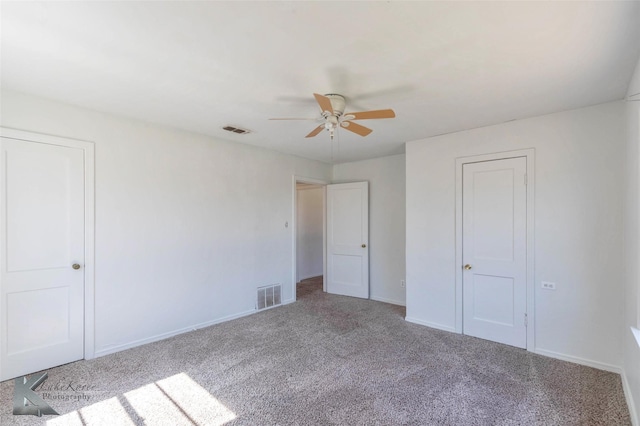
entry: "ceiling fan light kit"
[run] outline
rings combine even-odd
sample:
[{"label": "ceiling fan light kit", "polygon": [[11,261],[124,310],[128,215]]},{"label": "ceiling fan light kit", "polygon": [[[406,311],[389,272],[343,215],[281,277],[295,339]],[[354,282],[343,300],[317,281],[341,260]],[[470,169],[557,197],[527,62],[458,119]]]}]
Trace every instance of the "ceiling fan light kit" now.
[{"label": "ceiling fan light kit", "polygon": [[[340,127],[362,136],[366,136],[373,131],[369,128],[353,122],[353,120],[372,119],[394,118],[395,114],[393,110],[389,109],[383,110],[376,110],[344,114],[346,104],[346,100],[344,96],[337,94],[331,94],[321,95],[314,92],[314,96],[321,110],[321,115],[324,122],[317,127],[305,137],[308,138],[316,136],[323,130],[329,131],[331,140],[333,140],[335,130]],[[301,120],[297,118],[286,118],[284,119],[271,119],[274,120]]]}]

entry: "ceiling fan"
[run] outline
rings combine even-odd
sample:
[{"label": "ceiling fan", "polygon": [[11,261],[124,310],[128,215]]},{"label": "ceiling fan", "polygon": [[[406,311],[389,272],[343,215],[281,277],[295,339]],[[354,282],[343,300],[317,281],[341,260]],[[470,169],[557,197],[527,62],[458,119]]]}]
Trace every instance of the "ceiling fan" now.
[{"label": "ceiling fan", "polygon": [[[340,127],[362,136],[366,136],[372,132],[372,130],[352,121],[356,120],[373,119],[394,118],[396,113],[391,109],[344,113],[346,101],[344,96],[337,94],[330,94],[322,95],[314,93],[314,96],[321,110],[321,116],[319,120],[325,121],[317,127],[306,136],[308,138],[316,136],[323,130],[328,130],[333,141],[335,130]],[[318,120],[315,118],[311,119],[303,118],[273,118],[270,120]]]}]

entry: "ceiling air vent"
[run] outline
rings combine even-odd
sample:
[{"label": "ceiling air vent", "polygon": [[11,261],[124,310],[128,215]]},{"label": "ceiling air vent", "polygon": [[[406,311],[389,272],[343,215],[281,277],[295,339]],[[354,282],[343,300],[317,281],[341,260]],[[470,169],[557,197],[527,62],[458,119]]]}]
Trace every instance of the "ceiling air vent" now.
[{"label": "ceiling air vent", "polygon": [[250,131],[245,129],[238,128],[233,126],[226,126],[222,128],[227,131],[239,134],[246,134],[250,133]]}]

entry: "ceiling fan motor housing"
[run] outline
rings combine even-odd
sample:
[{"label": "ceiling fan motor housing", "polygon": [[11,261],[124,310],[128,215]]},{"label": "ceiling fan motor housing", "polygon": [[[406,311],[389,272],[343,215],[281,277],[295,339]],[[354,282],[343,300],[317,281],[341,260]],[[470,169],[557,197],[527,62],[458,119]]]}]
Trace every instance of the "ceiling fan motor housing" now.
[{"label": "ceiling fan motor housing", "polygon": [[334,112],[333,116],[340,117],[344,112],[346,104],[345,98],[341,95],[337,94],[326,94],[325,96],[330,99],[331,105]]}]

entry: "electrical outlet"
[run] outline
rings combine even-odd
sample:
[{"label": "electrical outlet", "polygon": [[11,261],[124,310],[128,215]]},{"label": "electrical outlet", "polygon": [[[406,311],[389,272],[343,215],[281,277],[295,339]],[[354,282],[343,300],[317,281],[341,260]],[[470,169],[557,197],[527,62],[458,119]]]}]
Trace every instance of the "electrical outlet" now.
[{"label": "electrical outlet", "polygon": [[404,288],[405,288],[405,280],[401,280],[400,283],[401,287]]},{"label": "electrical outlet", "polygon": [[555,290],[556,288],[556,284],[552,282],[544,282],[544,280],[541,284],[542,288],[544,289],[551,290]]}]

